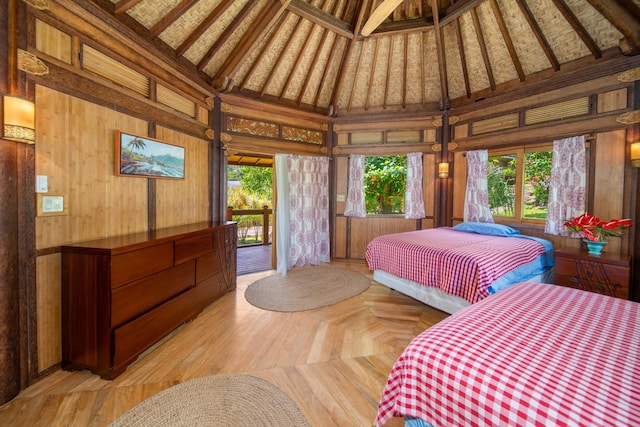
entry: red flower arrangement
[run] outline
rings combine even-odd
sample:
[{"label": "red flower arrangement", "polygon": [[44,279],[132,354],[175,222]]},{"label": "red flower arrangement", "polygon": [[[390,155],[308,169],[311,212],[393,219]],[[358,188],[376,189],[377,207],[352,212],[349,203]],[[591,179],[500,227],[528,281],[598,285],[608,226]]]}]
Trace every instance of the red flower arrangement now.
[{"label": "red flower arrangement", "polygon": [[632,226],[632,221],[629,219],[613,219],[609,221],[602,221],[599,217],[585,213],[577,217],[572,218],[564,223],[567,231],[575,233],[581,233],[586,240],[596,242],[604,241],[609,238],[622,236],[622,229]]}]

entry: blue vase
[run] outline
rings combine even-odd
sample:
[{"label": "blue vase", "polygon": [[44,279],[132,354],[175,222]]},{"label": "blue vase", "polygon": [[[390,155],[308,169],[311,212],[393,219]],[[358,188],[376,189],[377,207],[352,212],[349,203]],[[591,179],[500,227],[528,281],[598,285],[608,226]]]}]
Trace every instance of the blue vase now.
[{"label": "blue vase", "polygon": [[604,241],[600,241],[596,242],[585,239],[583,239],[588,249],[588,253],[593,256],[600,256],[604,245],[608,242]]}]

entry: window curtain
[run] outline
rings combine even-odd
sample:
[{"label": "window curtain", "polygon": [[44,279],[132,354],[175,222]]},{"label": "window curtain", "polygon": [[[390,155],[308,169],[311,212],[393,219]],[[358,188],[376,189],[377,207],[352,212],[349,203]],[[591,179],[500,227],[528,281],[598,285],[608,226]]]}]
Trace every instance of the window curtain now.
[{"label": "window curtain", "polygon": [[494,222],[490,209],[488,199],[488,189],[487,174],[488,154],[488,150],[475,150],[466,153],[467,167],[467,182],[464,209],[464,222],[479,222],[492,223]]},{"label": "window curtain", "polygon": [[349,163],[349,174],[348,191],[344,215],[351,217],[366,218],[366,208],[364,188],[364,181],[365,159],[364,155],[355,154],[350,156]]},{"label": "window curtain", "polygon": [[425,217],[424,202],[422,188],[422,177],[423,173],[422,168],[422,153],[418,152],[407,154],[407,173],[406,180],[405,203],[405,219],[420,219]]},{"label": "window curtain", "polygon": [[584,135],[554,141],[553,146],[551,177],[550,181],[547,219],[545,225],[545,233],[566,236],[570,235],[565,229],[563,224],[567,219],[584,213],[585,209],[586,174],[586,152]]},{"label": "window curtain", "polygon": [[275,158],[277,195],[276,219],[277,271],[283,275],[294,266],[316,265],[330,261],[329,230],[329,158],[322,157],[276,154]]}]

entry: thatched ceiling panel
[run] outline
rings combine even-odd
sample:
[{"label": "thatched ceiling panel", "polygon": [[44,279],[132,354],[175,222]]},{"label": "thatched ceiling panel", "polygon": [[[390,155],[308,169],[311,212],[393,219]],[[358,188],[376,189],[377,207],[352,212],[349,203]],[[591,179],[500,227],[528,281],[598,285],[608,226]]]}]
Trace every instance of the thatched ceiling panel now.
[{"label": "thatched ceiling panel", "polygon": [[323,108],[328,108],[335,88],[335,83],[338,78],[340,68],[341,60],[348,43],[347,39],[340,37],[336,46],[336,50],[329,56],[329,65],[326,78],[323,86],[320,87],[319,95],[317,105]]},{"label": "thatched ceiling panel", "polygon": [[441,91],[439,71],[437,57],[437,50],[433,30],[428,30],[423,33],[425,56],[425,102],[438,102],[441,98]]},{"label": "thatched ceiling panel", "polygon": [[[131,9],[127,11],[127,14],[134,19],[142,24],[145,28],[149,29],[159,21],[179,4],[181,3],[181,0],[162,0],[158,1],[152,0],[143,0]],[[110,0],[115,4],[119,3],[120,0]]]},{"label": "thatched ceiling panel", "polygon": [[390,106],[402,104],[404,93],[403,80],[404,82],[404,69],[405,65],[404,48],[405,41],[403,36],[394,36],[393,44],[394,48],[391,56],[391,60],[389,84],[387,98],[387,105]]},{"label": "thatched ceiling panel", "polygon": [[247,88],[260,92],[262,91],[270,75],[274,72],[279,56],[283,54],[287,43],[288,35],[292,33],[295,26],[299,19],[295,14],[288,14],[284,21],[282,29],[276,37],[276,38],[269,48],[265,51],[251,78],[252,81],[248,82]]},{"label": "thatched ceiling panel", "polygon": [[[459,22],[462,38],[464,43],[465,61],[466,62],[470,88],[472,92],[478,91],[490,87],[489,79],[480,49],[480,46],[475,28],[473,24],[471,13],[466,13],[460,17]],[[463,81],[462,83],[462,89],[465,89]],[[449,43],[455,43],[454,39]],[[466,95],[466,93],[457,96]],[[452,98],[455,97],[452,93]]]},{"label": "thatched ceiling panel", "polygon": [[421,49],[420,42],[421,34],[419,33],[408,35],[408,55],[409,59],[407,66],[407,80],[406,84],[407,90],[407,104],[422,104],[422,82],[423,80],[422,75],[423,71],[419,60],[421,54],[420,49]]},{"label": "thatched ceiling panel", "polygon": [[505,40],[502,34],[496,17],[489,2],[484,2],[476,8],[482,27],[486,47],[496,85],[509,81],[518,79],[518,74],[511,57]]},{"label": "thatched ceiling panel", "polygon": [[295,33],[285,33],[281,37],[289,37],[289,44],[280,54],[280,63],[277,67],[276,71],[273,75],[270,85],[266,89],[266,93],[279,97],[283,90],[293,69],[294,64],[308,34],[313,25],[310,21],[303,21]]},{"label": "thatched ceiling panel", "polygon": [[[563,65],[578,59],[588,65],[590,60],[595,64],[604,53],[622,55],[618,43],[623,36],[617,28],[640,27],[638,12],[640,0],[616,0],[622,7],[608,10],[605,17],[586,0],[404,0],[366,39],[352,32],[361,15],[363,25],[381,0],[235,0],[109,0],[103,12],[119,19],[124,12],[135,21],[118,19],[124,25],[130,25],[137,34],[144,34],[143,27],[149,30],[152,43],[163,42],[179,56],[208,75],[216,90],[239,92],[253,96],[263,96],[276,103],[297,104],[304,108],[331,114],[345,114],[350,107],[354,112],[396,110],[405,105],[411,111],[447,104],[442,97],[464,102],[464,98],[487,97],[491,88],[499,93],[523,80],[519,85],[527,85],[531,74],[546,71],[541,76],[560,75],[571,68]],[[436,43],[432,7],[435,2],[440,13],[439,29],[443,43]],[[633,54],[634,41],[630,38],[622,45],[631,47],[624,53]],[[464,50],[461,56],[458,30]],[[96,8],[102,6],[104,1],[95,1]],[[514,51],[522,70],[514,61]],[[294,30],[300,20],[299,32]]]},{"label": "thatched ceiling panel", "polygon": [[581,57],[590,55],[590,51],[584,44],[566,20],[554,5],[551,0],[541,0],[534,2],[530,2],[530,8],[537,20],[546,38],[558,60],[562,64]]},{"label": "thatched ceiling panel", "polygon": [[209,75],[215,75],[228,57],[233,54],[233,52],[244,35],[249,31],[261,12],[263,11],[267,0],[260,0],[257,6],[253,8],[250,12],[229,38],[218,51],[204,68],[203,71]]},{"label": "thatched ceiling panel", "polygon": [[299,95],[303,88],[304,83],[307,76],[312,70],[310,69],[314,59],[316,52],[319,48],[322,30],[318,25],[312,25],[302,38],[301,42],[307,44],[307,48],[302,50],[302,44],[295,52],[295,58],[292,62],[292,66],[298,64],[292,71],[288,85],[288,89],[284,94],[284,98],[289,99],[298,99]]},{"label": "thatched ceiling panel", "polygon": [[[589,33],[600,48],[605,49],[618,46],[618,40],[624,36],[607,20],[602,18],[600,14],[587,2],[576,0],[565,0],[568,6]],[[640,6],[640,0],[635,0],[637,5]]]},{"label": "thatched ceiling panel", "polygon": [[[458,46],[457,37],[454,26],[450,24],[443,27],[442,30],[445,46],[445,55],[447,74],[447,81],[450,99],[466,96],[464,75],[462,65],[460,51]],[[481,75],[484,71],[484,64],[477,67],[474,71]],[[473,54],[480,55],[480,53],[477,49]],[[473,71],[469,69],[469,74]],[[471,19],[467,22],[471,23]]]}]

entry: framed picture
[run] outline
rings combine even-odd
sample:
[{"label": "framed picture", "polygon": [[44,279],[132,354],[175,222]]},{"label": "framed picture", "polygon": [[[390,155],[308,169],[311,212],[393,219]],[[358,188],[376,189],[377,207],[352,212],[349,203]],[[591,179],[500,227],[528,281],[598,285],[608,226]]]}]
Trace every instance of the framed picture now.
[{"label": "framed picture", "polygon": [[185,157],[185,148],[146,137],[124,133],[116,130],[116,148],[115,171],[116,175],[121,176],[152,178],[184,179]]}]

